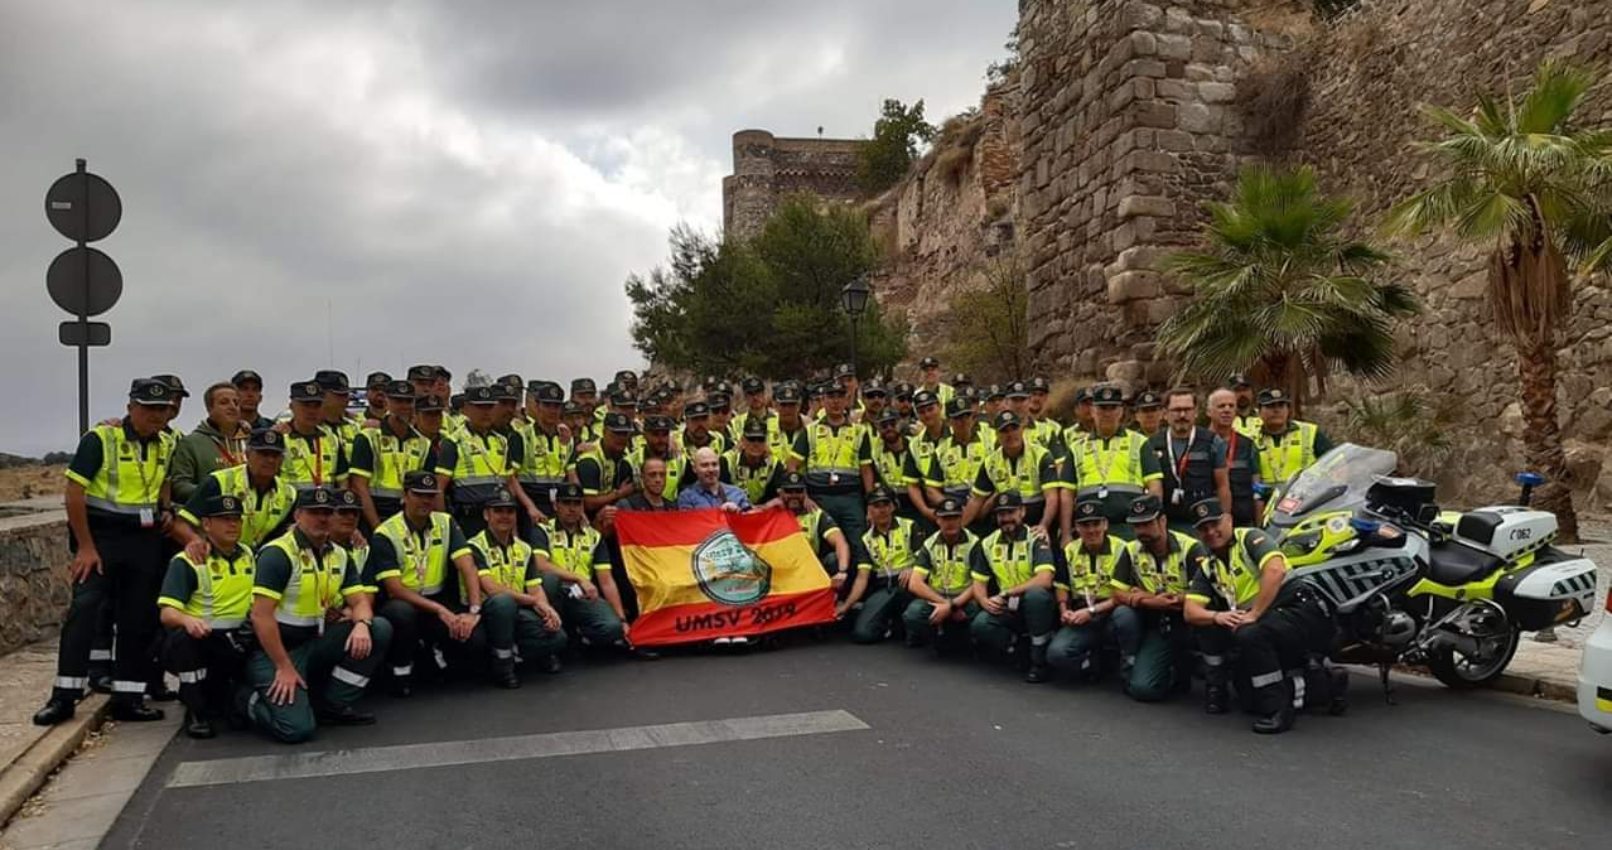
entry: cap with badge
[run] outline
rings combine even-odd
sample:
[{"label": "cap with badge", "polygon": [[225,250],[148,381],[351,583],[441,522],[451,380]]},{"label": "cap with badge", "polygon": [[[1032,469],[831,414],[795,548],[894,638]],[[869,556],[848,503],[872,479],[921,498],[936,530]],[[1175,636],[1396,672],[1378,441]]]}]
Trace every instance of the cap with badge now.
[{"label": "cap with badge", "polygon": [[494,399],[499,402],[508,401],[518,401],[520,396],[520,387],[516,386],[512,386],[506,383],[498,382],[488,387]]},{"label": "cap with badge", "polygon": [[416,397],[413,386],[409,381],[394,381],[387,382],[384,388],[384,394],[389,400],[404,401],[414,401]]},{"label": "cap with badge", "polygon": [[800,388],[792,383],[786,383],[776,387],[774,393],[774,402],[779,405],[790,404],[798,405],[801,401],[801,393]]},{"label": "cap with badge", "polygon": [[1074,520],[1076,524],[1106,521],[1107,517],[1103,510],[1104,500],[1095,494],[1089,494],[1078,499],[1074,508]]},{"label": "cap with badge", "polygon": [[1135,398],[1134,407],[1138,410],[1150,410],[1163,408],[1165,404],[1163,397],[1158,393],[1150,390],[1139,393]]},{"label": "cap with badge", "polygon": [[969,386],[974,386],[971,378],[965,373],[958,372],[951,377],[951,382],[954,387]]},{"label": "cap with badge", "polygon": [[337,491],[338,497],[335,507],[335,511],[343,513],[356,513],[362,510],[362,505],[357,495],[354,491],[344,489]]},{"label": "cap with badge", "polygon": [[806,481],[804,475],[797,471],[788,471],[781,478],[778,488],[781,491],[787,491],[791,492],[802,491],[806,490]]},{"label": "cap with badge", "polygon": [[555,487],[553,498],[555,502],[579,503],[583,501],[583,491],[579,484],[572,482],[564,482]]},{"label": "cap with badge", "polygon": [[629,390],[619,387],[608,394],[608,400],[610,405],[616,407],[631,407],[636,406],[637,399],[634,393]]},{"label": "cap with badge", "polygon": [[213,517],[240,517],[244,514],[240,500],[232,495],[225,493],[216,495],[208,499],[202,506],[199,515],[204,518]]},{"label": "cap with badge", "polygon": [[699,418],[709,417],[710,412],[710,408],[705,402],[697,401],[685,405],[684,414],[684,420],[691,420]]},{"label": "cap with badge", "polygon": [[914,395],[914,387],[909,383],[905,382],[901,382],[893,385],[893,392],[894,398],[898,401],[912,402]]},{"label": "cap with badge", "polygon": [[849,363],[841,363],[836,365],[833,371],[833,376],[836,380],[856,377],[856,371]]},{"label": "cap with badge", "polygon": [[440,395],[432,394],[427,394],[416,399],[416,413],[426,413],[441,412],[446,408],[446,403]]},{"label": "cap with badge", "polygon": [[939,403],[938,396],[932,391],[925,389],[920,389],[915,392],[912,397],[914,407],[921,408]]},{"label": "cap with badge", "polygon": [[881,428],[900,425],[901,418],[895,411],[887,409],[881,412],[875,421],[876,425]]},{"label": "cap with badge", "polygon": [[670,433],[674,428],[673,420],[668,416],[656,414],[645,417],[644,424],[644,431],[647,433]]},{"label": "cap with badge", "polygon": [[567,401],[562,405],[562,416],[567,417],[584,415],[587,411],[582,405],[575,402]]},{"label": "cap with badge", "polygon": [[412,382],[421,381],[436,381],[436,370],[434,366],[423,364],[419,364],[409,367],[406,374],[406,379]]},{"label": "cap with badge", "polygon": [[755,416],[751,416],[746,419],[742,431],[742,437],[747,440],[765,441],[768,437],[769,431],[766,419]]},{"label": "cap with badge", "polygon": [[963,505],[957,498],[948,497],[941,500],[941,501],[934,511],[935,515],[940,518],[950,518],[961,517],[963,513]]},{"label": "cap with badge", "polygon": [[1013,381],[1006,386],[1005,391],[1006,397],[1010,399],[1019,398],[1028,398],[1030,394],[1029,386],[1023,381]]},{"label": "cap with badge", "polygon": [[518,392],[524,388],[526,383],[520,375],[515,373],[511,373],[498,377],[494,383],[512,387]]},{"label": "cap with badge", "polygon": [[176,398],[186,398],[190,396],[182,381],[177,375],[169,374],[161,374],[152,376],[152,380],[158,381],[168,386]]},{"label": "cap with badge", "polygon": [[453,377],[451,371],[441,364],[436,364],[432,366],[434,378],[439,380],[450,381]]},{"label": "cap with badge", "polygon": [[745,377],[741,382],[741,389],[746,394],[756,394],[765,391],[765,384],[759,377]]},{"label": "cap with badge", "polygon": [[931,356],[927,356],[920,359],[919,363],[919,367],[923,369],[938,368],[940,364],[937,358]]},{"label": "cap with badge", "polygon": [[246,448],[250,451],[265,451],[281,453],[285,452],[285,443],[284,436],[279,432],[271,428],[260,428],[252,431],[248,439]]},{"label": "cap with badge", "polygon": [[894,494],[889,488],[882,484],[878,484],[868,494],[866,501],[869,506],[882,503],[889,504],[894,502]]},{"label": "cap with badge", "polygon": [[1132,524],[1141,524],[1153,521],[1161,515],[1162,505],[1159,498],[1151,494],[1146,494],[1135,498],[1129,507],[1126,518],[1126,522]]},{"label": "cap with badge", "polygon": [[263,385],[263,379],[256,371],[248,369],[244,369],[235,373],[231,378],[230,383],[238,388],[248,383],[255,383],[260,390]]},{"label": "cap with badge", "polygon": [[509,489],[502,487],[498,487],[494,492],[490,499],[483,504],[483,508],[515,508],[518,502]]},{"label": "cap with badge", "polygon": [[1252,388],[1252,384],[1244,373],[1233,373],[1229,378],[1226,384],[1226,388],[1233,389]]},{"label": "cap with badge", "polygon": [[530,396],[540,404],[564,404],[564,391],[557,383],[550,381],[533,381],[528,384],[527,389]]},{"label": "cap with badge", "polygon": [[329,511],[333,510],[339,498],[334,489],[326,485],[317,485],[299,491],[295,503],[295,508],[312,510]]},{"label": "cap with badge", "polygon": [[889,391],[885,384],[881,381],[877,379],[870,379],[862,389],[862,396],[870,398],[881,398],[888,397]]},{"label": "cap with badge", "polygon": [[603,423],[605,430],[611,433],[620,434],[633,434],[635,429],[631,418],[623,413],[613,412],[605,415]]},{"label": "cap with badge", "polygon": [[289,393],[290,399],[293,403],[304,402],[322,402],[324,394],[324,390],[316,380],[293,383],[290,387]]},{"label": "cap with badge", "polygon": [[371,390],[380,389],[384,389],[394,382],[391,375],[385,372],[378,371],[370,373],[367,377],[365,384],[366,388]]},{"label": "cap with badge", "polygon": [[708,400],[710,410],[716,412],[727,411],[731,409],[731,400],[729,395],[720,392],[712,394]]},{"label": "cap with badge", "polygon": [[1004,491],[997,494],[997,498],[995,508],[995,512],[999,513],[1018,509],[1024,506],[1023,500],[1021,494],[1016,491]]},{"label": "cap with badge", "polygon": [[489,386],[468,387],[463,394],[465,404],[473,405],[487,405],[496,404],[498,397],[493,388]]},{"label": "cap with badge", "polygon": [[571,381],[571,391],[573,394],[582,393],[594,393],[598,391],[595,382],[590,378],[576,378]]},{"label": "cap with badge", "polygon": [[1090,403],[1093,401],[1093,392],[1091,387],[1080,387],[1076,392],[1074,396],[1074,400],[1077,404]]},{"label": "cap with badge", "polygon": [[946,414],[947,418],[960,418],[974,415],[974,408],[964,399],[955,397],[946,403]]},{"label": "cap with badge", "polygon": [[1120,387],[1115,385],[1104,385],[1094,388],[1091,392],[1091,398],[1094,405],[1102,407],[1112,407],[1123,406],[1124,402],[1123,393]]},{"label": "cap with badge", "polygon": [[1283,390],[1279,388],[1269,388],[1259,392],[1257,398],[1257,404],[1262,407],[1269,406],[1288,405],[1292,402],[1290,396]]},{"label": "cap with badge", "polygon": [[1050,384],[1047,378],[1040,376],[1036,376],[1031,378],[1028,384],[1028,389],[1031,394],[1042,394],[1050,392]]},{"label": "cap with badge", "polygon": [[320,370],[315,373],[314,379],[326,392],[339,393],[350,393],[349,377],[343,372],[338,370]]},{"label": "cap with badge", "polygon": [[1013,410],[1001,410],[993,420],[994,429],[1000,432],[1012,428],[1022,427],[1022,422],[1019,416]]},{"label": "cap with badge", "polygon": [[404,474],[403,483],[405,492],[428,495],[434,495],[441,492],[440,481],[435,473],[427,470],[413,470]]},{"label": "cap with badge", "polygon": [[990,384],[985,390],[984,394],[986,399],[990,401],[996,401],[1004,399],[1006,396],[1005,388],[999,384]]},{"label": "cap with badge", "polygon": [[128,399],[135,404],[145,406],[162,407],[169,406],[175,401],[176,397],[171,387],[163,382],[153,379],[138,379],[132,382]]},{"label": "cap with badge", "polygon": [[1191,518],[1194,526],[1202,526],[1206,524],[1220,521],[1225,515],[1223,508],[1218,498],[1214,497],[1209,497],[1193,504],[1190,509]]}]

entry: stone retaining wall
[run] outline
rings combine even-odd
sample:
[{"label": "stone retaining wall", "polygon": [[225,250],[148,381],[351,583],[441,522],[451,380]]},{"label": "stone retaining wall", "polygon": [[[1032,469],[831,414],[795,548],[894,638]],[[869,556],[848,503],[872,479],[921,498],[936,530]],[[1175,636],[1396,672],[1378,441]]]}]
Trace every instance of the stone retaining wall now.
[{"label": "stone retaining wall", "polygon": [[65,512],[58,507],[42,512],[28,510],[14,516],[0,516],[0,656],[28,643],[53,636],[59,628],[71,595],[64,567],[70,559],[67,547],[68,533]]}]

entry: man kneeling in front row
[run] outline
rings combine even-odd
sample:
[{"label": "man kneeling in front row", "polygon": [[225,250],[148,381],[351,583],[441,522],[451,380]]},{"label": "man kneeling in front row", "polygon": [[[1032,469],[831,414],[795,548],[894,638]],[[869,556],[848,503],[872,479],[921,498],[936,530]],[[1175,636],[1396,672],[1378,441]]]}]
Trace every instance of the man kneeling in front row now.
[{"label": "man kneeling in front row", "polygon": [[294,743],[311,739],[317,724],[362,725],[374,723],[374,716],[353,707],[363,694],[393,632],[385,620],[372,617],[371,588],[365,585],[344,549],[330,543],[330,524],[338,496],[332,489],[319,485],[298,493],[293,529],[263,547],[257,556],[250,619],[259,649],[246,665],[252,689],[246,711],[261,731],[283,742]]}]

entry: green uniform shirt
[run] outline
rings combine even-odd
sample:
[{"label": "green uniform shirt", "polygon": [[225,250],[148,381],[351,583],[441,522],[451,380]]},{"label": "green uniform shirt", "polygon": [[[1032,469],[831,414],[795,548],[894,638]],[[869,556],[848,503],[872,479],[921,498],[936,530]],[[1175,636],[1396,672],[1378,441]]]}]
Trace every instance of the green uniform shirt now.
[{"label": "green uniform shirt", "polygon": [[599,531],[583,523],[577,531],[567,531],[554,519],[547,523],[533,527],[533,553],[548,560],[560,569],[573,574],[584,580],[592,580],[597,572],[609,572],[611,568],[611,558],[608,546]]},{"label": "green uniform shirt", "polygon": [[523,592],[542,583],[542,578],[533,555],[534,547],[513,533],[508,544],[498,543],[490,530],[484,530],[469,541],[478,575],[490,579],[497,585],[510,591]]},{"label": "green uniform shirt", "polygon": [[402,514],[397,514],[382,524],[371,538],[366,566],[368,586],[378,587],[387,579],[398,578],[406,588],[426,596],[436,596],[445,588],[447,578],[454,573],[453,560],[472,553],[459,527],[448,514],[433,512],[423,528],[413,528]]},{"label": "green uniform shirt", "polygon": [[170,561],[159,593],[158,606],[172,608],[202,619],[215,629],[235,628],[245,621],[249,613],[254,582],[255,560],[250,550],[238,545],[234,552],[226,553],[214,548],[202,564],[192,562],[183,551]]},{"label": "green uniform shirt", "polygon": [[1056,572],[1050,546],[1040,537],[1030,534],[1027,526],[1021,524],[1011,536],[1000,529],[987,535],[979,545],[979,550],[983,555],[981,562],[971,565],[970,576],[974,581],[989,583],[994,592],[1003,592],[1030,581],[1035,574]]},{"label": "green uniform shirt", "polygon": [[1194,538],[1178,531],[1170,530],[1166,532],[1167,552],[1164,556],[1155,555],[1140,539],[1127,543],[1128,558],[1124,564],[1117,565],[1112,585],[1121,590],[1141,589],[1151,593],[1185,593],[1194,575],[1200,572],[1210,555],[1204,545]]},{"label": "green uniform shirt", "polygon": [[1234,537],[1225,555],[1205,553],[1203,567],[1194,573],[1186,597],[1216,610],[1230,610],[1234,607],[1247,608],[1259,596],[1261,571],[1273,559],[1282,555],[1270,536],[1260,529],[1239,528],[1235,530]]},{"label": "green uniform shirt", "polygon": [[954,543],[947,543],[940,532],[931,535],[914,554],[913,575],[923,578],[930,587],[945,596],[954,597],[971,587],[972,573],[988,574],[990,570],[980,546],[980,539],[966,529],[961,530],[959,540]]},{"label": "green uniform shirt", "polygon": [[1060,588],[1083,600],[1088,599],[1093,603],[1107,599],[1111,594],[1118,574],[1123,569],[1128,576],[1133,574],[1127,544],[1121,539],[1110,534],[1096,551],[1088,550],[1080,539],[1072,541],[1064,547],[1064,565],[1059,568],[1055,577],[1055,587]]},{"label": "green uniform shirt", "polygon": [[830,541],[832,537],[843,534],[831,516],[819,508],[795,515],[802,532],[815,553],[820,556],[831,550]]},{"label": "green uniform shirt", "polygon": [[[345,549],[329,544],[319,551],[315,549],[298,528],[290,531],[257,554],[252,594],[277,601],[276,619],[289,648],[321,634],[325,611],[338,608],[349,598],[362,593],[373,592],[350,562]],[[287,545],[296,552],[296,563],[282,545]]]},{"label": "green uniform shirt", "polygon": [[759,465],[752,465],[744,459],[739,449],[728,453],[722,457],[720,481],[738,487],[744,492],[752,505],[759,506],[776,497],[778,485],[786,471],[785,465],[781,460],[769,453],[763,457]]},{"label": "green uniform shirt", "polygon": [[626,454],[615,458],[607,456],[602,446],[596,446],[578,458],[576,465],[578,481],[585,495],[594,496],[605,494],[614,490],[623,483],[634,480],[636,475],[630,459]]},{"label": "green uniform shirt", "polygon": [[886,532],[881,532],[870,526],[862,537],[861,561],[855,567],[860,571],[873,572],[888,583],[894,582],[899,573],[914,566],[914,547],[919,541],[915,539],[916,529],[912,520],[901,517],[894,517],[890,528]]}]

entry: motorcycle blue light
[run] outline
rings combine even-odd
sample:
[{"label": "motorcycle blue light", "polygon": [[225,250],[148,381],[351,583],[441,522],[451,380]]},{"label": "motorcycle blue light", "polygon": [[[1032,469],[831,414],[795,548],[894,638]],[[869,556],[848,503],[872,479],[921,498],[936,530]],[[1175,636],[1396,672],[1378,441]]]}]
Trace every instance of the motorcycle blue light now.
[{"label": "motorcycle blue light", "polygon": [[1262,483],[1257,483],[1253,485],[1254,496],[1265,501],[1274,488],[1269,485]]},{"label": "motorcycle blue light", "polygon": [[1515,476],[1515,480],[1519,485],[1529,487],[1537,487],[1546,483],[1546,477],[1539,473],[1533,472],[1520,472]]},{"label": "motorcycle blue light", "polygon": [[1381,522],[1359,518],[1350,518],[1350,525],[1358,534],[1365,535],[1375,534],[1382,526]]}]

